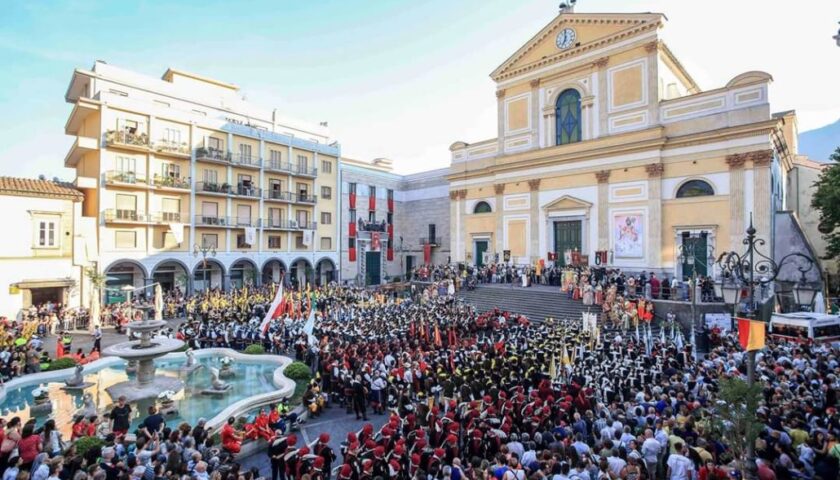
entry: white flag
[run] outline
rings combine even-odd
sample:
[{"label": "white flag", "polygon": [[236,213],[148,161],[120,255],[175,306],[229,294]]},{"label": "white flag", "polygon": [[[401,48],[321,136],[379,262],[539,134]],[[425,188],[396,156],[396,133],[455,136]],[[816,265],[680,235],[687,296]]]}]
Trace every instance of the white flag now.
[{"label": "white flag", "polygon": [[303,235],[303,244],[307,247],[308,247],[312,244],[312,240],[313,232],[312,230],[304,230]]},{"label": "white flag", "polygon": [[249,245],[255,245],[256,243],[256,228],[254,227],[246,227],[245,230],[245,242]]},{"label": "white flag", "polygon": [[170,230],[173,235],[175,242],[179,244],[184,242],[184,223],[170,223],[169,226]]}]

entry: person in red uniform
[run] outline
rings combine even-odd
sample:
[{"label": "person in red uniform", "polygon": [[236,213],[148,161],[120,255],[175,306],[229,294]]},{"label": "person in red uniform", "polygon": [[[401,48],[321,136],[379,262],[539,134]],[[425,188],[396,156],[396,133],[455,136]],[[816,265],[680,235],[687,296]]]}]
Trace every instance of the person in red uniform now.
[{"label": "person in red uniform", "polygon": [[235,417],[229,417],[227,423],[222,428],[220,434],[223,448],[228,452],[235,455],[241,451],[241,445],[243,438],[234,428],[233,425],[235,421]]},{"label": "person in red uniform", "polygon": [[254,422],[245,426],[245,438],[255,440],[259,438],[262,438],[268,441],[274,436],[269,424],[269,417],[265,409],[261,409]]}]

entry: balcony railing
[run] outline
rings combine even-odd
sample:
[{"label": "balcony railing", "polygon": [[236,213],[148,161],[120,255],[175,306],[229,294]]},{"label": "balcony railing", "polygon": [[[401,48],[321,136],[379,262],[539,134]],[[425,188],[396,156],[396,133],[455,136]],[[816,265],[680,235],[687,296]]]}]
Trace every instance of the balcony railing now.
[{"label": "balcony railing", "polygon": [[105,140],[107,145],[124,145],[140,147],[149,147],[150,145],[148,135],[145,133],[135,133],[127,131],[107,130]]},{"label": "balcony railing", "polygon": [[229,194],[233,193],[233,190],[229,184],[225,183],[201,182],[196,182],[196,192],[199,193],[201,192],[217,194]]},{"label": "balcony railing", "polygon": [[441,244],[441,237],[431,237],[433,238],[425,237],[421,237],[419,240],[420,245],[425,245],[431,243],[432,246],[440,246]]},{"label": "balcony railing", "polygon": [[202,215],[197,215],[195,218],[195,224],[199,226],[215,226],[224,227],[228,226],[227,218],[225,217]]},{"label": "balcony railing", "polygon": [[290,169],[294,175],[295,174],[305,176],[309,176],[313,177],[317,176],[317,168],[308,168],[307,166],[297,165],[290,165]]},{"label": "balcony railing", "polygon": [[150,216],[144,213],[137,212],[136,210],[116,209],[106,209],[104,212],[104,218],[106,222],[125,222],[148,223],[150,220]]},{"label": "balcony railing", "polygon": [[248,217],[241,217],[236,216],[232,217],[228,217],[227,222],[228,226],[237,227],[257,227],[259,224],[259,220]]},{"label": "balcony railing", "polygon": [[277,160],[269,160],[265,162],[265,169],[287,172],[292,172],[292,168],[291,164]]},{"label": "balcony railing", "polygon": [[231,160],[234,164],[247,167],[258,168],[260,167],[261,161],[259,157],[237,153],[231,156]]},{"label": "balcony railing", "polygon": [[358,227],[360,231],[371,232],[383,232],[383,233],[387,231],[387,224],[384,220],[382,221],[369,222],[369,221],[360,220],[358,223]]},{"label": "balcony railing", "polygon": [[153,182],[155,186],[159,187],[180,189],[184,189],[189,190],[191,186],[190,178],[181,178],[177,177],[163,176],[155,175]]},{"label": "balcony railing", "polygon": [[106,171],[105,178],[106,184],[122,183],[125,184],[145,184],[146,180],[145,177],[134,172],[120,171]]},{"label": "balcony railing", "polygon": [[303,195],[299,194],[295,196],[298,203],[315,204],[317,201],[317,196],[309,195]]},{"label": "balcony railing", "polygon": [[294,194],[290,192],[286,191],[270,190],[266,190],[264,198],[267,200],[271,200],[284,201],[288,202],[293,201]]},{"label": "balcony railing", "polygon": [[240,184],[235,187],[231,193],[234,195],[246,197],[256,198],[260,198],[262,195],[262,190],[259,188],[242,184]]},{"label": "balcony railing", "polygon": [[275,219],[267,218],[269,219],[261,219],[260,224],[265,229],[301,230],[314,230],[318,227],[316,222],[299,223],[297,220]]},{"label": "balcony railing", "polygon": [[187,215],[183,215],[178,212],[161,212],[155,214],[151,216],[151,221],[155,223],[182,223],[182,219],[185,220],[189,217]]},{"label": "balcony railing", "polygon": [[162,139],[155,142],[153,146],[155,150],[159,152],[179,154],[186,155],[190,155],[190,148],[188,142],[179,142]]},{"label": "balcony railing", "polygon": [[226,162],[226,163],[231,161],[231,156],[229,152],[224,151],[211,148],[201,147],[196,149],[195,155],[197,160],[209,161],[218,162]]}]

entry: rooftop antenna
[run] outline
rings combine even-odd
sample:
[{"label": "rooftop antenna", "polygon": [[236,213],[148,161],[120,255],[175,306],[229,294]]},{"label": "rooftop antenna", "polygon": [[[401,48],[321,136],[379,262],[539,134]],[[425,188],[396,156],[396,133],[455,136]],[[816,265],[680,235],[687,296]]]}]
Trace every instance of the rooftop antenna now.
[{"label": "rooftop antenna", "polygon": [[565,1],[560,3],[559,8],[559,12],[560,14],[567,13],[574,13],[574,8],[577,2],[577,0],[568,0],[570,1]]}]

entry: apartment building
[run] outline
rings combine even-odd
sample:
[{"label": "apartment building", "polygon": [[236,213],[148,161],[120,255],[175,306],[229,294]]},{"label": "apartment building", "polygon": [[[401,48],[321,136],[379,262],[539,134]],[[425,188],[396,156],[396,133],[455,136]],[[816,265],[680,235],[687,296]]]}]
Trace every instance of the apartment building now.
[{"label": "apartment building", "polygon": [[99,265],[113,287],[129,284],[138,288],[158,281],[166,290],[177,287],[184,291],[256,285],[279,280],[284,271],[293,285],[330,282],[337,271],[338,160],[341,150],[324,125],[309,125],[282,117],[277,110],[265,109],[247,102],[236,85],[169,68],[160,79],[143,75],[97,61],[90,70],[75,69],[64,99],[73,106],[64,130],[75,139],[65,159],[65,167],[77,169],[76,187],[85,194],[82,215],[98,219]]},{"label": "apartment building", "polygon": [[341,248],[341,281],[362,285],[377,285],[401,278],[417,265],[448,263],[449,259],[450,202],[448,196],[447,168],[408,175],[394,174],[391,160],[379,157],[370,162],[341,158]]}]

